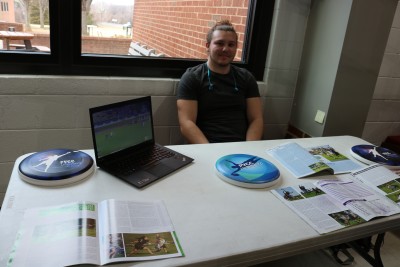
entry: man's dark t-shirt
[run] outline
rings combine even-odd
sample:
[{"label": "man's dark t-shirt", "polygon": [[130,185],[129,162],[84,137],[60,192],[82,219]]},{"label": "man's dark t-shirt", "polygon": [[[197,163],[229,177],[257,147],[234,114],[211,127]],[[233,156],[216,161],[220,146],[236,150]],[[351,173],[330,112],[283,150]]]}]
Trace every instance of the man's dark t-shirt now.
[{"label": "man's dark t-shirt", "polygon": [[177,95],[177,99],[192,100],[198,100],[198,111],[196,124],[202,131],[210,142],[222,142],[245,141],[248,124],[246,110],[246,99],[260,96],[257,83],[255,79],[251,73],[244,69],[231,65],[230,73],[226,74],[221,74],[215,73],[210,70],[210,75],[208,76],[208,68],[206,64],[199,65],[188,69],[183,75],[179,83]]}]

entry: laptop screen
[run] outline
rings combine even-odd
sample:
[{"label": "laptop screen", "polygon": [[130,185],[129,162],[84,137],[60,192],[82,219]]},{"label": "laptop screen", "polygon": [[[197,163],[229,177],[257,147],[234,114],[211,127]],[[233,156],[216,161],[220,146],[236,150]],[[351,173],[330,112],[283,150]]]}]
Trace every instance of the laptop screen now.
[{"label": "laptop screen", "polygon": [[130,101],[126,101],[94,109],[91,113],[92,127],[94,130],[95,145],[97,148],[97,153],[98,159],[111,154],[134,146],[143,142],[153,139],[152,118],[150,97],[146,98],[135,99]]}]

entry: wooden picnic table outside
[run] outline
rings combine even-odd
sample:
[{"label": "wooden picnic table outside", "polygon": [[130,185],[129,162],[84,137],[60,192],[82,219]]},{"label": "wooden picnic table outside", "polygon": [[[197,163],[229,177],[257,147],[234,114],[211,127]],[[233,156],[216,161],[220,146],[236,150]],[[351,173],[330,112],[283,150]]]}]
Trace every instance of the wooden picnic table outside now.
[{"label": "wooden picnic table outside", "polygon": [[34,35],[29,33],[24,32],[4,31],[0,31],[0,39],[3,39],[5,42],[7,51],[8,50],[10,50],[10,40],[23,40],[25,45],[25,48],[28,50],[32,49],[32,46],[31,41],[34,37]]}]

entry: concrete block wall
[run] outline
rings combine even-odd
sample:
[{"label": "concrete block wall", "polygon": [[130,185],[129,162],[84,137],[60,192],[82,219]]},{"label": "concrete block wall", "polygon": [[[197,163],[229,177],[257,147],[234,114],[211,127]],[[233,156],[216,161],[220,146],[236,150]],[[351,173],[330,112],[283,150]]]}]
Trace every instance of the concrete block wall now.
[{"label": "concrete block wall", "polygon": [[[184,140],[180,133],[177,116],[176,101],[176,90],[179,80],[175,79],[114,78],[106,77],[77,77],[55,76],[20,76],[0,75],[0,145],[1,149],[0,158],[0,200],[3,199],[14,162],[18,157],[27,153],[53,148],[92,149],[92,143],[88,108],[147,95],[151,95],[152,99],[156,141],[164,145],[184,144]],[[258,85],[263,98],[265,117],[272,118],[267,114],[280,114],[281,102],[278,98],[276,103],[268,96],[267,87],[263,82]],[[271,130],[276,126],[265,124],[266,137],[271,139],[283,137],[280,130]],[[278,116],[273,120],[282,125],[286,125],[286,116]]]},{"label": "concrete block wall", "polygon": [[374,94],[371,103],[367,119],[362,136],[362,138],[377,145],[381,144],[388,135],[400,135],[400,1],[399,1],[390,33],[377,82],[375,88]]},{"label": "concrete block wall", "polygon": [[273,132],[275,136],[282,138],[286,135],[290,118],[299,70],[302,51],[309,13],[311,4],[311,0],[277,0],[275,3],[273,23],[270,39],[266,65],[263,79],[268,89],[267,106],[272,106],[270,112],[266,113],[264,119],[269,128],[265,130],[267,135]]}]

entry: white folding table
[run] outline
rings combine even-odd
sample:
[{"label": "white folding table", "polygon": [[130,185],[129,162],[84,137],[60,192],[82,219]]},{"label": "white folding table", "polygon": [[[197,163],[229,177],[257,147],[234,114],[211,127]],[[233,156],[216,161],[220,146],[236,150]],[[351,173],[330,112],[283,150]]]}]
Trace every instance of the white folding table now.
[{"label": "white folding table", "polygon": [[[382,218],[352,227],[322,235],[317,232],[284,204],[269,192],[271,188],[263,189],[248,189],[228,184],[216,175],[214,165],[217,159],[225,155],[239,153],[256,155],[272,162],[278,167],[281,173],[280,181],[273,188],[297,184],[301,181],[295,178],[275,160],[267,155],[266,149],[274,147],[285,142],[294,141],[305,147],[320,145],[330,145],[339,152],[350,157],[349,148],[354,145],[368,143],[361,139],[349,136],[328,137],[244,142],[196,145],[178,145],[171,148],[195,159],[193,163],[143,189],[137,189],[99,169],[95,170],[94,174],[86,180],[76,184],[57,188],[48,188],[31,185],[21,180],[18,173],[18,164],[28,155],[23,155],[16,160],[0,215],[0,266],[5,266],[25,210],[29,208],[56,205],[81,200],[100,201],[105,199],[140,200],[162,199],[165,203],[179,239],[185,253],[184,257],[166,259],[147,262],[129,262],[117,266],[204,266],[247,265],[270,261],[323,248],[395,229],[400,227],[400,215]],[[83,151],[93,156],[93,150]],[[319,177],[301,179],[313,181]]]}]

